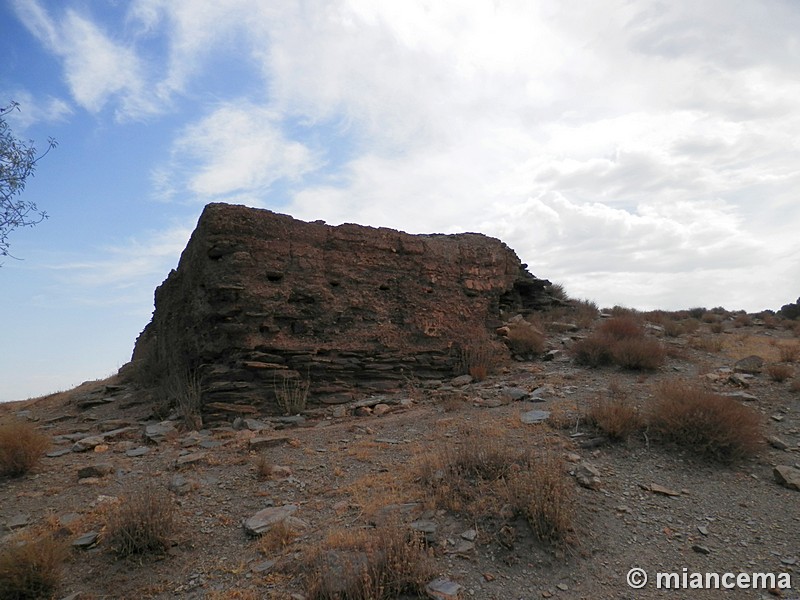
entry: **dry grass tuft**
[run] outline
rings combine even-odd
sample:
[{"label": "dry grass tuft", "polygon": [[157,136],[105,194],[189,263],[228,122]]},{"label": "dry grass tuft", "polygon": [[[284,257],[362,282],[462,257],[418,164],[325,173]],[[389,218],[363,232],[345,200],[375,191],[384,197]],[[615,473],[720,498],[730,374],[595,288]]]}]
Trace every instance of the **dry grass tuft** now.
[{"label": "dry grass tuft", "polygon": [[434,506],[456,512],[465,512],[477,520],[505,521],[512,516],[522,516],[528,521],[535,536],[544,543],[556,546],[573,545],[574,486],[565,473],[564,465],[556,453],[547,449],[530,452],[522,449],[517,441],[511,439],[500,430],[487,427],[464,429],[457,438],[463,441],[458,445],[444,446],[422,463],[421,480],[431,491]]},{"label": "dry grass tuft", "polygon": [[0,425],[0,475],[5,475],[13,477],[18,477],[27,473],[36,466],[44,453],[50,445],[50,439],[31,424],[23,421],[11,421]]},{"label": "dry grass tuft", "polygon": [[260,454],[256,459],[254,465],[257,476],[261,479],[269,479],[273,476],[274,463],[267,458],[265,454]]},{"label": "dry grass tuft", "polygon": [[426,584],[434,575],[429,556],[419,535],[396,524],[390,524],[374,529],[348,530],[337,530],[328,535],[324,543],[310,552],[303,562],[303,568],[307,572],[305,589],[307,600],[392,600],[404,594],[421,594]]},{"label": "dry grass tuft", "polygon": [[772,364],[767,367],[767,372],[771,379],[777,382],[782,382],[792,377],[794,372],[794,370],[792,366],[785,364]]},{"label": "dry grass tuft", "polygon": [[644,420],[636,407],[628,400],[627,395],[616,380],[612,380],[610,385],[609,396],[598,400],[587,411],[586,418],[587,422],[595,426],[608,436],[613,441],[624,441],[630,436],[644,427]]},{"label": "dry grass tuft", "polygon": [[506,338],[506,342],[513,354],[528,357],[532,357],[540,355],[545,351],[545,337],[540,328],[524,320],[523,322],[509,323],[506,327],[508,331]]},{"label": "dry grass tuft", "polygon": [[268,556],[283,550],[291,544],[298,536],[298,532],[284,521],[280,521],[272,526],[268,531],[259,537],[258,544],[258,549],[263,555]]},{"label": "dry grass tuft", "polygon": [[666,355],[662,345],[656,340],[646,337],[639,319],[630,313],[606,320],[586,338],[577,342],[573,347],[573,356],[579,364],[595,367],[616,364],[624,368],[639,370],[654,370],[663,364]]},{"label": "dry grass tuft", "polygon": [[763,438],[761,418],[759,413],[735,400],[709,392],[697,386],[678,381],[662,383],[656,390],[656,399],[649,421],[651,430],[663,441],[671,442],[691,450],[704,457],[726,463],[737,461],[754,455],[761,446]]},{"label": "dry grass tuft", "polygon": [[497,369],[502,362],[502,358],[497,349],[488,342],[480,341],[475,341],[463,345],[460,350],[458,369],[462,374],[469,374],[477,381],[482,381]]},{"label": "dry grass tuft", "polygon": [[574,484],[566,475],[563,460],[553,452],[543,451],[528,455],[518,471],[507,479],[507,488],[508,500],[515,511],[526,519],[536,537],[544,543],[559,547],[577,544],[573,526],[575,510]]},{"label": "dry grass tuft", "polygon": [[305,411],[310,385],[309,379],[300,379],[282,378],[279,384],[276,380],[274,384],[274,391],[278,405],[286,415],[295,415]]},{"label": "dry grass tuft", "polygon": [[797,362],[800,357],[800,344],[796,343],[787,343],[778,345],[779,358],[781,362],[787,362],[792,363]]},{"label": "dry grass tuft", "polygon": [[60,583],[62,566],[68,555],[68,550],[66,544],[50,535],[44,535],[36,539],[25,539],[7,542],[0,551],[0,598],[7,600],[33,600],[52,597]]},{"label": "dry grass tuft", "polygon": [[171,538],[175,531],[175,514],[171,498],[150,484],[145,484],[141,489],[131,494],[119,505],[109,512],[106,519],[106,539],[117,556],[124,557],[137,554],[160,554],[166,551],[171,543]]}]

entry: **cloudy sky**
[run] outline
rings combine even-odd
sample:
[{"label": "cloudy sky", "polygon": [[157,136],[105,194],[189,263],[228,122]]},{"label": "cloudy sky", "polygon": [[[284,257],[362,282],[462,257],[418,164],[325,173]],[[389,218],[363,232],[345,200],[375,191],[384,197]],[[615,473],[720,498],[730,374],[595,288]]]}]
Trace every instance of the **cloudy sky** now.
[{"label": "cloudy sky", "polygon": [[49,135],[60,143],[40,164],[24,195],[51,214],[47,222],[11,235],[13,254],[0,268],[0,400],[26,398],[109,375],[128,360],[136,336],[150,319],[154,289],[174,267],[203,206],[215,200],[268,208],[304,219],[386,226],[414,233],[479,231],[505,240],[537,276],[564,284],[570,296],[643,309],[717,306],[752,311],[776,309],[800,296],[800,5],[792,0],[595,0],[323,0],[267,2],[262,0],[8,0],[0,5],[0,103],[19,101],[21,110],[8,117],[16,134],[44,148]]}]

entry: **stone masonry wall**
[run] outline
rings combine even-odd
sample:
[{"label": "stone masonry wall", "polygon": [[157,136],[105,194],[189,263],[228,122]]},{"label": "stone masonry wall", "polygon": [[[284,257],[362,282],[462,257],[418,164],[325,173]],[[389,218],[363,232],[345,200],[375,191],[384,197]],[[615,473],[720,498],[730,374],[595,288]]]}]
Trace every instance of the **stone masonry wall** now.
[{"label": "stone masonry wall", "polygon": [[310,380],[311,402],[334,403],[349,400],[353,395],[395,388],[406,379],[452,376],[464,345],[497,344],[493,330],[501,324],[501,310],[526,311],[541,309],[549,303],[548,282],[533,277],[511,249],[497,239],[474,233],[451,235],[413,235],[389,229],[351,225],[330,226],[322,222],[306,222],[265,210],[212,203],[205,208],[178,265],[156,291],[154,317],[136,341],[133,363],[154,357],[171,368],[186,368],[200,375],[205,413],[240,404],[252,405],[264,412],[276,412],[274,389],[286,378]]}]

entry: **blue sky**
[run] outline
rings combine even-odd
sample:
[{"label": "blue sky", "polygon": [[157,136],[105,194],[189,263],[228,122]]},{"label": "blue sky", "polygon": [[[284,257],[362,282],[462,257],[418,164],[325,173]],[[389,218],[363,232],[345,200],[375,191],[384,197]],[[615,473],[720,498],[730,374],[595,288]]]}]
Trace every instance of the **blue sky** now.
[{"label": "blue sky", "polygon": [[507,241],[535,275],[564,284],[572,296],[645,309],[725,306],[730,309],[776,309],[800,296],[800,102],[800,6],[792,1],[731,2],[726,0],[471,1],[376,0],[267,2],[260,0],[9,0],[0,5],[0,103],[15,100],[22,106],[8,118],[16,134],[44,148],[50,135],[60,146],[43,160],[24,194],[51,215],[41,226],[12,233],[12,253],[0,268],[0,309],[5,319],[0,344],[0,401],[39,395],[111,374],[129,359],[135,338],[151,317],[153,291],[175,265],[205,203],[225,201],[273,209],[302,219],[386,226],[413,232],[479,231]]}]

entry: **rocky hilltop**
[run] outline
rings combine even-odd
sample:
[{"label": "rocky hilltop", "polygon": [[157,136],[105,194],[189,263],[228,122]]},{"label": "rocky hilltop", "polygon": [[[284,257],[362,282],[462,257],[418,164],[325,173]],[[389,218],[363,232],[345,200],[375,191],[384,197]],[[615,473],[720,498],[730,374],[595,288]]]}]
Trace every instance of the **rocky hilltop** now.
[{"label": "rocky hilltop", "polygon": [[275,412],[275,391],[289,381],[308,383],[311,401],[331,404],[351,400],[356,393],[370,393],[396,388],[405,380],[453,375],[466,349],[478,347],[506,351],[493,334],[506,312],[523,313],[551,306],[550,282],[531,276],[512,249],[497,239],[474,233],[414,235],[390,229],[346,224],[332,227],[321,221],[305,222],[272,211],[212,203],[205,208],[178,265],[156,291],[154,316],[136,342],[132,364],[151,371],[165,369],[199,378],[204,412],[239,410],[234,405],[252,405],[262,412]]}]

